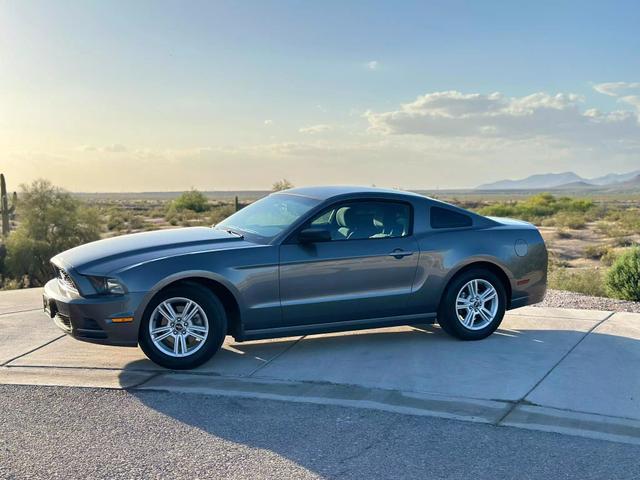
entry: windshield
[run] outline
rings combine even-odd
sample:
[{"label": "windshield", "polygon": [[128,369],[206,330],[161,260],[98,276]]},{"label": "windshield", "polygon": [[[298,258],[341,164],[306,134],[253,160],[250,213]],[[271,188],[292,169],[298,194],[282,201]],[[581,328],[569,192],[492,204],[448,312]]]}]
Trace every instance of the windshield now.
[{"label": "windshield", "polygon": [[257,201],[242,209],[216,225],[215,229],[230,230],[245,234],[256,235],[266,240],[271,240],[286,229],[308,211],[319,203],[317,199],[286,194],[272,194]]}]

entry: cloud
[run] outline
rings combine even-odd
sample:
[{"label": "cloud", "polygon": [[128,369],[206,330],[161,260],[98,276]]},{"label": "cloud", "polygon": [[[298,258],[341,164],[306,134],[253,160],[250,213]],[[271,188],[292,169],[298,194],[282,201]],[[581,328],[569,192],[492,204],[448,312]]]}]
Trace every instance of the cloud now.
[{"label": "cloud", "polygon": [[96,147],[91,145],[81,145],[75,148],[76,151],[85,152],[94,152],[100,150]]},{"label": "cloud", "polygon": [[[76,191],[140,191],[181,190],[193,186],[202,190],[231,189],[268,189],[273,181],[283,177],[289,178],[297,185],[324,183],[347,183],[424,188],[471,187],[503,177],[518,177],[540,172],[574,170],[583,175],[597,176],[614,171],[629,171],[636,168],[640,145],[591,145],[568,144],[544,137],[521,140],[487,136],[378,135],[360,131],[337,137],[332,135],[304,136],[298,141],[282,141],[270,143],[208,144],[176,148],[130,147],[128,155],[115,155],[98,150],[89,155],[74,148],[54,154],[35,151],[11,152],[3,161],[4,172],[16,185],[40,177],[48,178],[57,184]],[[591,110],[589,115],[597,117],[603,113]],[[255,166],[268,165],[268,172]]]},{"label": "cloud", "polygon": [[616,97],[618,102],[630,105],[640,112],[640,82],[609,82],[594,85],[593,88],[598,92],[612,97]]},{"label": "cloud", "polygon": [[594,85],[593,88],[598,92],[609,96],[618,97],[627,93],[631,93],[640,92],[640,82],[607,82]]},{"label": "cloud", "polygon": [[376,60],[373,60],[366,63],[366,67],[370,70],[376,70],[380,67],[380,63]]},{"label": "cloud", "polygon": [[76,151],[88,153],[123,153],[128,151],[128,148],[126,146],[119,144],[106,145],[108,146],[99,147],[91,145],[82,145],[75,147]]},{"label": "cloud", "polygon": [[318,134],[328,132],[334,129],[331,125],[321,124],[317,124],[319,125],[316,125],[305,127],[300,128],[299,131],[300,133],[311,134]]},{"label": "cloud", "polygon": [[640,112],[640,95],[628,95],[630,96],[625,96],[620,98],[619,101],[629,104],[633,106]]},{"label": "cloud", "polygon": [[498,92],[487,94],[473,93],[467,94],[456,91],[431,92],[418,97],[412,102],[401,105],[397,110],[379,113],[369,111],[364,114],[372,130],[392,135],[419,135],[431,137],[470,137],[518,140],[544,137],[573,142],[588,143],[595,141],[637,141],[640,137],[640,126],[635,112],[625,111],[601,112],[595,109],[582,110],[584,98],[571,93],[560,93],[553,95],[541,92],[521,97],[507,97]]},{"label": "cloud", "polygon": [[[404,103],[365,113],[360,108],[349,111],[349,122],[335,116],[321,124],[306,124],[299,118],[299,132],[269,134],[274,129],[263,128],[264,135],[251,137],[251,141],[224,137],[224,143],[218,143],[205,135],[192,144],[180,145],[159,147],[155,141],[148,144],[107,145],[116,137],[110,134],[100,142],[74,138],[66,147],[36,151],[11,151],[3,157],[3,171],[17,184],[43,176],[71,190],[95,191],[112,190],[136,191],[149,190],[178,190],[194,186],[201,189],[268,189],[273,181],[285,177],[299,185],[319,183],[352,183],[421,188],[430,187],[471,187],[501,178],[519,177],[540,172],[573,170],[584,176],[597,176],[614,171],[630,171],[637,167],[640,150],[639,112],[630,105],[640,105],[640,92],[632,91],[633,83],[616,83],[614,87],[597,85],[618,102],[618,109],[596,109],[583,97],[570,93],[551,94],[540,92],[514,97],[490,90],[484,93],[451,91],[428,92]],[[379,105],[386,105],[386,99],[381,97]],[[83,142],[93,144],[75,147]]]},{"label": "cloud", "polygon": [[272,123],[274,123],[272,119],[265,119],[267,120],[263,120],[265,121],[263,122],[265,126],[270,126],[274,124]]},{"label": "cloud", "polygon": [[108,153],[123,153],[128,151],[127,147],[123,145],[119,144],[114,144],[106,146],[101,150]]}]

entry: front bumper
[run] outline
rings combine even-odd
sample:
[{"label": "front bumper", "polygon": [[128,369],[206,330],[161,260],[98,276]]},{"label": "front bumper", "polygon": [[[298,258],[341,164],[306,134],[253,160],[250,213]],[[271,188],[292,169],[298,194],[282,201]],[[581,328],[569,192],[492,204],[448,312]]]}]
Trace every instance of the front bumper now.
[{"label": "front bumper", "polygon": [[[138,334],[140,319],[134,314],[143,299],[144,293],[129,293],[125,295],[86,298],[74,295],[61,288],[56,278],[45,284],[43,296],[43,308],[48,315],[61,330],[79,340],[95,343],[122,346],[136,346],[138,342]],[[126,323],[114,323],[112,318],[133,317],[133,321]]]}]

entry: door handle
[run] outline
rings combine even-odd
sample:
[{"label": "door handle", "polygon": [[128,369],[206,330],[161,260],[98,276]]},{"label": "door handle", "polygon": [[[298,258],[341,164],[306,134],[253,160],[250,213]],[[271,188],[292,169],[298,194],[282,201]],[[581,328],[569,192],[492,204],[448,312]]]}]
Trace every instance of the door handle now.
[{"label": "door handle", "polygon": [[413,254],[413,252],[400,249],[396,249],[387,255],[395,257],[393,258],[400,259],[406,256],[409,256]]}]

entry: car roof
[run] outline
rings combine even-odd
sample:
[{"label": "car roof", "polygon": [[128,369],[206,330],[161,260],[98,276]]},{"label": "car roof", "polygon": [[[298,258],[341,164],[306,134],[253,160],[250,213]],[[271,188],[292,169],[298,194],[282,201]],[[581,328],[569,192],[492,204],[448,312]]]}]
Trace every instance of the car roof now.
[{"label": "car roof", "polygon": [[301,187],[284,190],[277,193],[283,193],[299,195],[321,200],[325,200],[336,196],[363,195],[380,194],[398,196],[405,196],[418,197],[423,199],[427,198],[415,193],[406,191],[373,187],[355,186],[342,185],[340,186],[323,186]]}]

